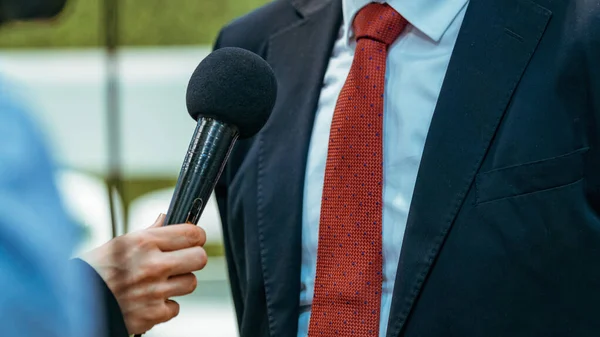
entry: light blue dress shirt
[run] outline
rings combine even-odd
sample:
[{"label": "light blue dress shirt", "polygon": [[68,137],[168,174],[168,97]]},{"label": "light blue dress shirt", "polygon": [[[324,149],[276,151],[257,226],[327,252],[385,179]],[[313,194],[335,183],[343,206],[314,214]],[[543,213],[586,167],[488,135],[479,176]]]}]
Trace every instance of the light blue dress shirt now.
[{"label": "light blue dress shirt", "polygon": [[[411,23],[389,50],[386,69],[384,105],[384,141],[383,232],[383,281],[379,336],[385,336],[391,306],[393,289],[398,265],[406,224],[421,158],[430,124],[450,59],[467,6],[467,0],[391,0],[386,2]],[[325,76],[317,110],[307,161],[303,207],[301,290],[298,337],[307,337],[312,300],[314,293],[320,212],[330,128],[337,99],[351,67],[354,55],[355,42],[351,26],[355,14],[371,0],[343,0],[343,25],[333,50]]]},{"label": "light blue dress shirt", "polygon": [[72,223],[63,208],[53,180],[54,167],[47,152],[43,138],[30,119],[22,102],[11,90],[7,81],[0,77],[0,335],[4,337],[48,337],[97,336],[100,310],[93,291],[84,275],[68,262],[78,237],[77,227]]}]

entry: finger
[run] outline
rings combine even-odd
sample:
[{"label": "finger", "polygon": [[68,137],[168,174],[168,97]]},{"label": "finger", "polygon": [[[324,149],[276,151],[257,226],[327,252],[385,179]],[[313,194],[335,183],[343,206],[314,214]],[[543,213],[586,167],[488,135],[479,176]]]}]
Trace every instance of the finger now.
[{"label": "finger", "polygon": [[195,275],[191,273],[187,273],[189,274],[180,275],[169,278],[168,280],[157,287],[156,290],[166,300],[172,297],[182,296],[190,294],[196,289],[197,285],[197,279]]},{"label": "finger", "polygon": [[161,323],[167,322],[168,321],[172,319],[178,315],[180,310],[180,307],[178,303],[172,300],[166,300],[165,303],[165,314]]},{"label": "finger", "polygon": [[152,235],[159,249],[166,252],[173,251],[198,246],[203,246],[206,241],[206,234],[204,230],[198,226],[187,224],[181,224],[179,225],[174,225],[157,228],[152,228],[148,230],[148,234]]},{"label": "finger", "polygon": [[203,269],[207,262],[207,256],[205,250],[201,247],[193,247],[185,249],[163,253],[162,256],[170,265],[168,276],[173,276],[186,274]]},{"label": "finger", "polygon": [[151,228],[158,228],[163,226],[166,216],[165,214],[161,213],[155,221],[152,226],[148,227]]}]

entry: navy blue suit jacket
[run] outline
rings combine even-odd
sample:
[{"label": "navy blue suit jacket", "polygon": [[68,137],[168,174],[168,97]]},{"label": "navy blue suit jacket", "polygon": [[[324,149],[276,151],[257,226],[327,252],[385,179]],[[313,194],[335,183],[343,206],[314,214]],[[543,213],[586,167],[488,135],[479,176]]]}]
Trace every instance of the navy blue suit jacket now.
[{"label": "navy blue suit jacket", "polygon": [[[545,336],[572,337],[600,337],[600,1],[594,0],[471,0],[453,53],[430,128],[415,189],[399,264],[387,337]],[[302,193],[309,142],[322,80],[341,21],[341,0],[277,0],[223,28],[216,47],[238,46],[262,55],[272,66],[279,80],[277,104],[265,128],[256,137],[238,143],[216,190],[223,220],[229,273],[242,337],[296,335],[299,311]]]}]

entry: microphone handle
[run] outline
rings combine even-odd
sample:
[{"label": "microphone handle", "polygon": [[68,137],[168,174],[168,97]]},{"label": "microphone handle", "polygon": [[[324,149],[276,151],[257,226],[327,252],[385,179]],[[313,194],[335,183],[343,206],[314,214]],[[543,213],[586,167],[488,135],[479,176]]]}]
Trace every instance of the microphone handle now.
[{"label": "microphone handle", "polygon": [[172,201],[169,208],[164,225],[168,225],[184,223],[197,224],[200,217],[207,203],[223,170],[230,153],[239,135],[237,128],[228,125],[214,119],[201,117],[198,121],[196,128],[182,166]]},{"label": "microphone handle", "polygon": [[[183,223],[188,223],[196,225],[217,182],[223,170],[230,153],[239,135],[237,129],[214,119],[206,118],[199,118],[198,122],[180,172],[174,195],[169,208],[164,225],[169,225]],[[141,333],[134,336],[141,337]]]}]

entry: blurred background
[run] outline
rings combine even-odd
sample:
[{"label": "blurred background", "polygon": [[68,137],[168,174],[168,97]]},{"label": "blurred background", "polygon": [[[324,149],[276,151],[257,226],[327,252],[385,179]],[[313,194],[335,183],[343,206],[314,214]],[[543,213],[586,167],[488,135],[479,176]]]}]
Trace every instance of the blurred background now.
[{"label": "blurred background", "polygon": [[[107,185],[111,167],[110,142],[116,140],[120,153],[118,167],[121,182],[113,195],[116,204],[119,233],[138,230],[149,226],[160,212],[166,213],[183,158],[195,125],[185,109],[185,92],[190,75],[200,61],[209,53],[220,28],[229,21],[264,4],[268,0],[115,0],[118,22],[115,36],[118,48],[111,58],[107,50],[107,19],[104,0],[70,0],[65,12],[53,23],[21,23],[4,26],[0,31],[0,74],[8,79],[26,99],[35,119],[43,129],[53,154],[61,167],[56,178],[66,206],[85,234],[78,253],[107,242],[112,237],[110,203]],[[200,283],[194,294],[177,300],[181,305],[180,316],[146,334],[147,337],[236,336],[236,322],[224,263],[219,216],[213,198],[199,223],[207,230],[209,262],[205,270],[197,274]],[[109,123],[106,116],[112,109],[119,114],[117,124]],[[110,98],[108,82],[112,77],[115,81],[115,95]]]}]

